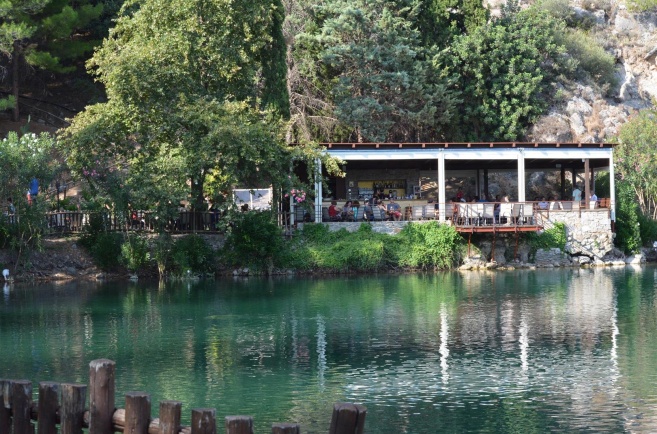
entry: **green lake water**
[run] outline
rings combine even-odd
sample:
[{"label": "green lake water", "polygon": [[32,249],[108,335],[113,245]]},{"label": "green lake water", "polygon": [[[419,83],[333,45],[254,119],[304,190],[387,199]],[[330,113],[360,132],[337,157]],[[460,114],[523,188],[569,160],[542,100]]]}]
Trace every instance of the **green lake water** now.
[{"label": "green lake water", "polygon": [[123,406],[122,396],[129,391],[149,391],[155,412],[161,399],[182,400],[184,422],[189,423],[191,408],[214,407],[221,427],[224,415],[254,415],[257,433],[267,433],[272,422],[300,422],[303,432],[327,433],[333,402],[352,402],[367,405],[366,433],[428,433],[657,432],[657,271],[656,267],[608,269],[560,269],[529,271],[448,273],[431,275],[376,276],[317,279],[300,278],[223,280],[188,283],[83,283],[5,286],[0,305],[0,378],[87,383],[89,361],[105,357],[116,361],[117,406]]}]

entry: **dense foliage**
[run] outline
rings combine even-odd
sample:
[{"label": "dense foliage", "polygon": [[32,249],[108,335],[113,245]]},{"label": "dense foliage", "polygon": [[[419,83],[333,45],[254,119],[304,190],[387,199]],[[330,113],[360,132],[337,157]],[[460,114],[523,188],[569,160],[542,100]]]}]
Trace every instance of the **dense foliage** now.
[{"label": "dense foliage", "polygon": [[432,222],[425,224],[409,224],[398,234],[394,236],[372,232],[370,225],[362,224],[357,232],[348,232],[344,229],[332,233],[325,225],[306,225],[301,233],[287,244],[288,249],[279,253],[276,264],[280,266],[302,270],[309,270],[331,272],[380,271],[410,269],[432,270],[453,268],[461,257],[463,240],[453,227]]},{"label": "dense foliage", "polygon": [[657,218],[657,159],[655,155],[655,143],[657,143],[657,110],[642,110],[621,127],[619,138],[620,144],[616,148],[615,162],[622,180],[626,181],[633,190],[637,198],[642,213],[653,218]]},{"label": "dense foliage", "polygon": [[[43,216],[47,208],[44,189],[40,188],[42,193],[29,203],[26,196],[32,180],[36,179],[41,187],[49,185],[58,169],[57,164],[52,157],[55,146],[54,138],[47,134],[37,135],[11,133],[0,142],[0,195],[3,205],[3,212],[1,221],[0,238],[4,247],[10,247],[18,252],[17,264],[22,254],[41,247],[43,231],[46,222]],[[8,204],[10,198],[13,205]]]}]

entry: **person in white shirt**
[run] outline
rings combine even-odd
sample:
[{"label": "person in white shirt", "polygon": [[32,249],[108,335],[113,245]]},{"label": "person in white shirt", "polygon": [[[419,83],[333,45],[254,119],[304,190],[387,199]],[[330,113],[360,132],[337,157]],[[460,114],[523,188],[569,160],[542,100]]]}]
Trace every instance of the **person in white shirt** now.
[{"label": "person in white shirt", "polygon": [[572,197],[574,202],[581,202],[581,197],[582,193],[580,189],[579,190],[579,185],[576,185],[572,193]]}]

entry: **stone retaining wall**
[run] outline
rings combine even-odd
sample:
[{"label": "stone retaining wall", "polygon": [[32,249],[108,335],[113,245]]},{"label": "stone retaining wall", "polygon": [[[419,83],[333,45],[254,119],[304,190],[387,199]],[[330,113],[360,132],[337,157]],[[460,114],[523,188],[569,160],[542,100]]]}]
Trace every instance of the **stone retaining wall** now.
[{"label": "stone retaining wall", "polygon": [[567,237],[566,251],[572,255],[583,255],[600,259],[613,250],[613,237],[608,209],[598,209],[592,210],[584,209],[580,211],[544,211],[537,213],[537,218],[538,224],[542,225],[546,229],[553,227],[556,222],[561,222],[565,224]]},{"label": "stone retaining wall", "polygon": [[[430,220],[421,220],[419,221],[379,221],[370,223],[366,222],[323,222],[322,224],[328,227],[330,231],[334,232],[344,228],[349,232],[356,232],[362,224],[371,224],[373,232],[391,235],[397,234],[409,223],[421,224],[430,222]],[[297,224],[297,228],[302,229],[304,224],[302,223]]]}]

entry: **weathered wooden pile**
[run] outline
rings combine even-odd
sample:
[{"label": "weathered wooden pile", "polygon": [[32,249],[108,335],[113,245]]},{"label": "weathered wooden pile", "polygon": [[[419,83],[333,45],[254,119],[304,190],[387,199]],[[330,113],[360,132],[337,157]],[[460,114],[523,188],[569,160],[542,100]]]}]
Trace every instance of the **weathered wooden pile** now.
[{"label": "weathered wooden pile", "polygon": [[[32,382],[24,380],[0,380],[0,434],[35,434],[35,423],[38,434],[82,434],[86,428],[89,434],[110,434],[118,432],[135,434],[217,434],[216,410],[212,408],[191,409],[191,426],[181,426],[181,413],[182,403],[178,401],[160,401],[159,418],[151,418],[151,398],[146,392],[130,392],[125,395],[125,409],[115,409],[115,362],[105,359],[91,361],[89,372],[89,385],[48,382],[40,382],[37,403],[32,400]],[[363,434],[366,407],[345,403],[334,404],[329,434]],[[225,420],[225,434],[253,434],[253,418],[249,416],[227,416]],[[300,425],[293,423],[273,423],[271,434],[300,434]],[[89,408],[85,407],[87,391],[89,392]]]}]

